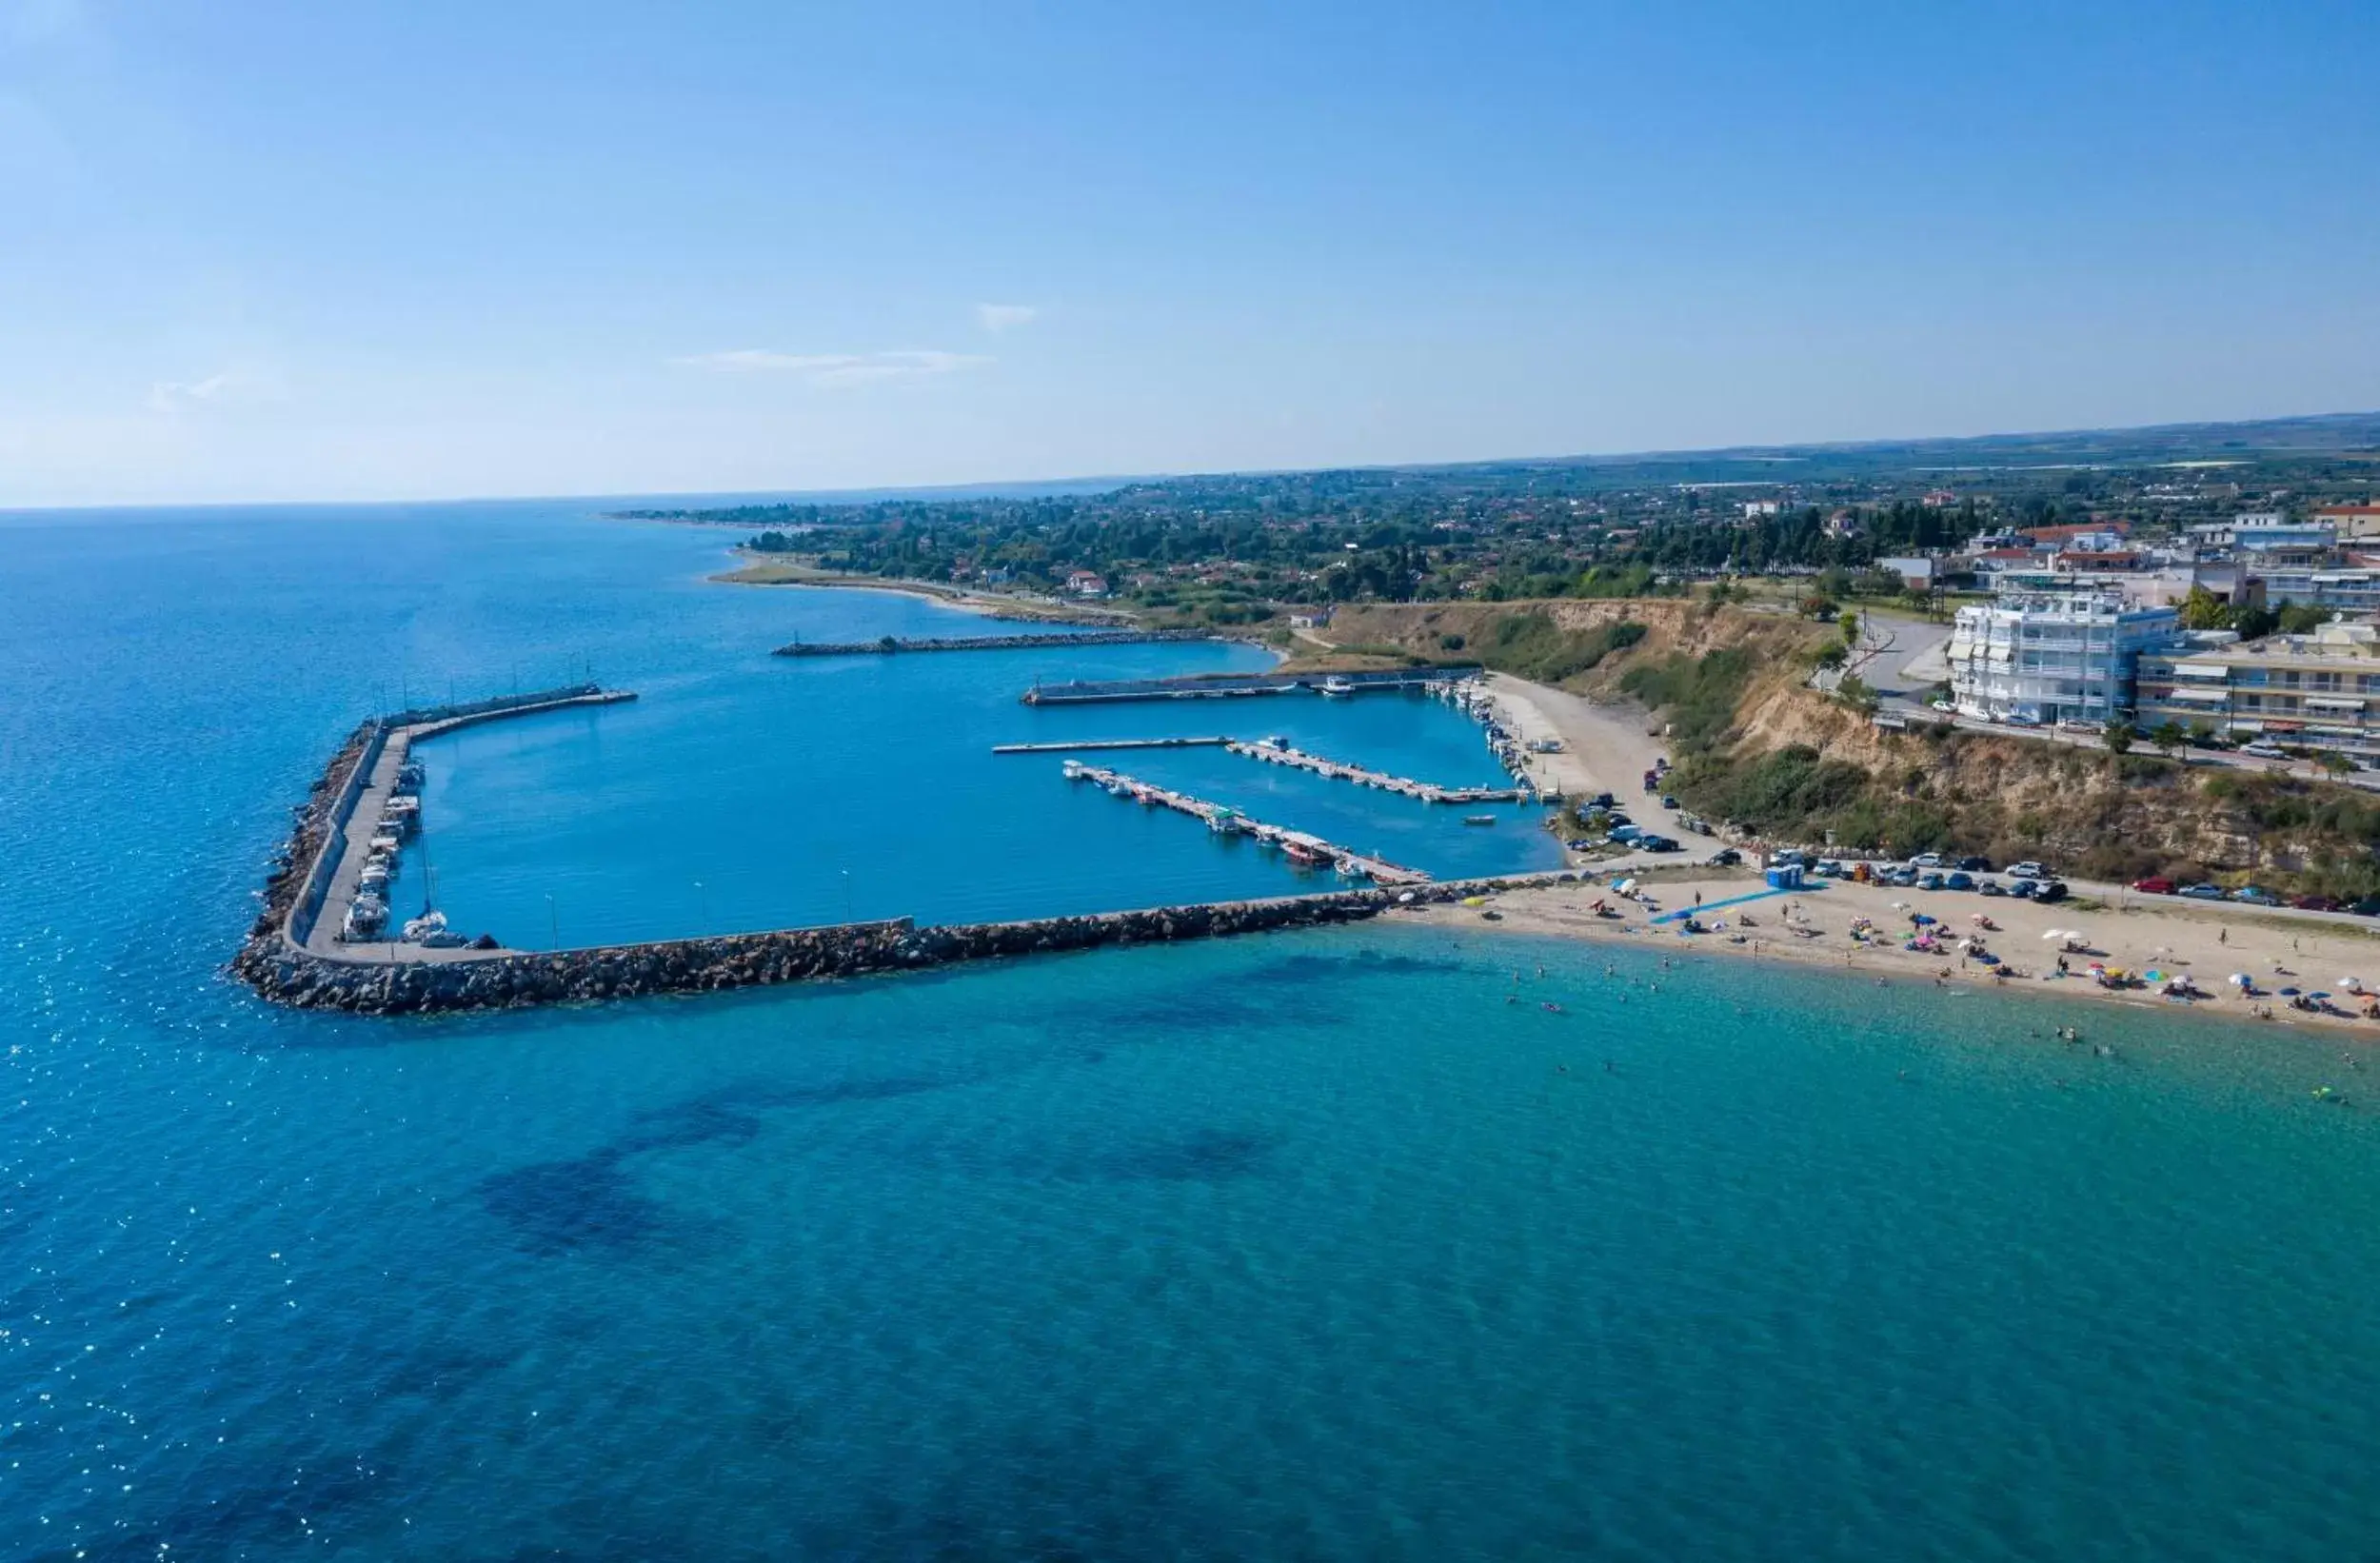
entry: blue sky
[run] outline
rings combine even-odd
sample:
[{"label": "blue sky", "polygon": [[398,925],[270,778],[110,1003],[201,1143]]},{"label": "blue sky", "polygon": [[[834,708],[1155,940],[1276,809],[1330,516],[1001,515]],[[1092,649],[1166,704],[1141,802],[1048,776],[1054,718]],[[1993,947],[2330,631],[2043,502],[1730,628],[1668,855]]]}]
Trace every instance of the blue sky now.
[{"label": "blue sky", "polygon": [[0,0],[0,505],[746,490],[1437,460],[2126,424],[2380,407],[2379,5],[1770,4],[1200,7],[544,3]]}]

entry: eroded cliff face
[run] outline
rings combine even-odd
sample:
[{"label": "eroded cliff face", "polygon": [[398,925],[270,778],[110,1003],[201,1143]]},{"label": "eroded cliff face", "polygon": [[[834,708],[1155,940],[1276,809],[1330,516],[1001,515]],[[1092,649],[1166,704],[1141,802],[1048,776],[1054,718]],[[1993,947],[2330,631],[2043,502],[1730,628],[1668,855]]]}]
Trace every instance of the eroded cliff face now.
[{"label": "eroded cliff face", "polygon": [[[1446,656],[1440,637],[1461,635],[1461,655],[1493,663],[1500,625],[1517,616],[1540,615],[1567,634],[1585,634],[1623,621],[1645,625],[1644,639],[1561,681],[1565,687],[1615,702],[1630,667],[1739,649],[1749,662],[1732,722],[1715,736],[1705,775],[1723,778],[1797,745],[1865,773],[1858,794],[1819,817],[1743,820],[1755,834],[1815,843],[1829,827],[1889,815],[1898,821],[1938,820],[1961,850],[2051,860],[2075,872],[2113,878],[2156,872],[2252,877],[2264,881],[2350,892],[2371,864],[2380,801],[2329,782],[2246,775],[2207,763],[2188,765],[2160,759],[2143,742],[2128,758],[2026,738],[1927,728],[1879,729],[1865,713],[1808,687],[1813,657],[1835,632],[1828,624],[1681,600],[1567,600],[1539,603],[1390,604],[1341,609],[1330,637]],[[1680,780],[1696,806],[1726,819],[1728,787],[1694,787],[1691,774]]]}]

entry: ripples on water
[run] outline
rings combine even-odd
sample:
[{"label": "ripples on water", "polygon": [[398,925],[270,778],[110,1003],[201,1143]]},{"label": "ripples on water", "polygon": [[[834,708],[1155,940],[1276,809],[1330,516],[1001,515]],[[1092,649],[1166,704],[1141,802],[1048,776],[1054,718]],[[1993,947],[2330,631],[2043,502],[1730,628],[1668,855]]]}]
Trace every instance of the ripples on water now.
[{"label": "ripples on water", "polygon": [[[796,688],[803,672],[751,656],[787,636],[919,627],[912,604],[704,588],[706,539],[506,507],[0,527],[0,995],[9,1086],[0,1153],[0,1557],[844,1557],[1392,1556],[2315,1558],[2364,1556],[2379,1529],[2363,1470],[2380,1436],[2372,1091],[2323,1039],[2097,1010],[2073,1016],[2113,1058],[2044,1040],[2053,1005],[1920,992],[1407,927],[1108,952],[833,987],[396,1025],[267,1011],[216,978],[295,791],[379,683],[468,682],[518,652],[525,683],[595,671],[646,689],[655,745],[702,743],[667,701],[738,700],[720,668]],[[538,794],[602,756],[618,808],[649,787],[612,717],[455,756],[452,883],[561,870],[471,856],[474,810],[568,808]],[[1070,840],[1112,802],[989,769],[973,779]],[[657,840],[760,857],[786,839],[730,817]],[[956,702],[951,754],[1010,718],[1003,676]],[[718,918],[816,904],[765,885],[723,876]],[[1151,827],[1150,861],[1191,873],[1232,862],[1190,826],[1180,858]],[[967,903],[956,869],[906,884],[919,908]],[[334,577],[361,536],[381,564],[367,590]],[[1061,891],[1132,886],[1098,854]],[[1477,737],[1452,730],[1434,760],[1459,764]],[[891,813],[939,806],[911,786]]]}]

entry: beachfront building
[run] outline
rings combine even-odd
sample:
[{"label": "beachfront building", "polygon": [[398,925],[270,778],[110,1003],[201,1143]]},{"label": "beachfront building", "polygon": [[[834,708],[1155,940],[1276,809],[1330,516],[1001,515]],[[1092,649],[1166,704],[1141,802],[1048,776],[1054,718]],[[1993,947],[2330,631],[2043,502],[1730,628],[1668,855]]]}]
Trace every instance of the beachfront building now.
[{"label": "beachfront building", "polygon": [[2380,611],[2380,570],[2311,567],[2291,564],[2268,567],[2256,574],[2264,599],[2269,604],[2296,603],[2366,617]]},{"label": "beachfront building", "polygon": [[1991,603],[1959,608],[1949,649],[1954,702],[1961,714],[1989,720],[2048,724],[2071,721],[2095,724],[2131,712],[2136,662],[2143,651],[2176,638],[2178,615],[2172,606],[2136,606],[2112,592],[2003,597]]},{"label": "beachfront building", "polygon": [[2339,751],[2366,759],[2380,759],[2380,628],[2334,622],[2306,635],[2275,635],[2244,643],[2227,632],[2201,636],[2142,653],[2136,668],[2136,722],[2147,731],[2170,722],[2183,730]]}]

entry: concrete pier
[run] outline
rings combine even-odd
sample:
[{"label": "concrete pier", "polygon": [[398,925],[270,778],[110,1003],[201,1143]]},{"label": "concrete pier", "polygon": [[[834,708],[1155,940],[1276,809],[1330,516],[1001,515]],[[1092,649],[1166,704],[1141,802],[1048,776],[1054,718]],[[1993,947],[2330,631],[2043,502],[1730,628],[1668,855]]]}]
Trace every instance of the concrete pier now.
[{"label": "concrete pier", "polygon": [[1340,780],[1433,803],[1461,804],[1520,801],[1535,796],[1534,792],[1517,788],[1446,787],[1328,760],[1284,744],[1233,741],[1225,744],[1227,752],[1261,762],[1301,769],[1335,780]]},{"label": "concrete pier", "polygon": [[[287,910],[282,932],[296,946],[323,956],[366,950],[380,951],[383,959],[453,960],[470,952],[403,945],[391,940],[353,946],[337,938],[356,895],[371,850],[369,831],[350,831],[353,820],[376,821],[398,791],[398,779],[414,742],[485,722],[580,706],[597,706],[635,700],[635,694],[587,684],[468,704],[407,711],[366,724],[347,770],[329,802],[304,893]],[[392,927],[403,920],[392,907],[388,918]]]},{"label": "concrete pier", "polygon": [[1335,673],[1192,675],[1175,678],[1038,684],[1020,698],[1024,704],[1077,704],[1145,701],[1241,698],[1306,692],[1319,693],[1326,679],[1342,681],[1349,694],[1386,690],[1419,690],[1452,680],[1470,678],[1483,670],[1475,664]]},{"label": "concrete pier", "polygon": [[1228,746],[1235,742],[1226,736],[1121,740],[1088,740],[1065,742],[1028,742],[993,745],[995,755],[1054,753]]},{"label": "concrete pier", "polygon": [[962,637],[905,638],[887,636],[870,642],[796,642],[776,648],[773,654],[782,657],[826,657],[920,652],[1034,649],[1101,645],[1220,641],[1229,638],[1208,630],[1117,630],[1059,631],[1047,634]]},{"label": "concrete pier", "polygon": [[1161,806],[1192,816],[1220,833],[1247,835],[1260,843],[1311,855],[1317,867],[1327,861],[1351,878],[1365,879],[1385,888],[1431,883],[1430,875],[1342,847],[1318,837],[1256,821],[1234,809],[1156,785],[1107,768],[1068,762],[1064,772],[1070,781],[1096,782],[1113,795],[1149,805]]}]

